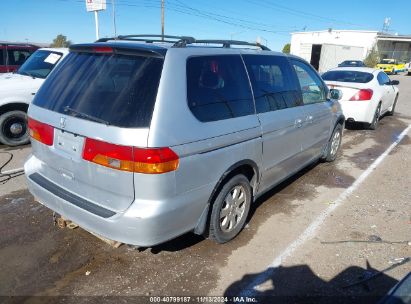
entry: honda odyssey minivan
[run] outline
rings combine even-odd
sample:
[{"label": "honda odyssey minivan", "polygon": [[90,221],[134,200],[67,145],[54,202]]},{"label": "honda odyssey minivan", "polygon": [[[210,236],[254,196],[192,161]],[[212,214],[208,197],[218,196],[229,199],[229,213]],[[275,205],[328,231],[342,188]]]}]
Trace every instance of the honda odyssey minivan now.
[{"label": "honda odyssey minivan", "polygon": [[32,154],[24,165],[30,191],[39,202],[89,231],[119,242],[141,246],[153,246],[190,231],[207,236],[221,244],[234,238],[244,226],[250,207],[257,197],[311,163],[319,160],[332,161],[336,158],[341,141],[344,119],[338,102],[331,99],[327,87],[313,68],[301,58],[271,51],[263,46],[238,41],[198,40],[188,37],[165,36],[164,42],[153,36],[135,35],[100,40],[95,43],[72,45],[69,54],[44,83],[29,108],[29,126],[32,143]]}]

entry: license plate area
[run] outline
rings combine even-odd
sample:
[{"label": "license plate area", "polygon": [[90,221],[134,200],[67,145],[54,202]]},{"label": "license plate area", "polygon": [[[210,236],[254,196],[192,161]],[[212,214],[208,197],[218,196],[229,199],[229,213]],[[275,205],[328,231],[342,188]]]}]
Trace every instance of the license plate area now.
[{"label": "license plate area", "polygon": [[81,158],[84,141],[84,137],[70,133],[69,132],[56,129],[55,131],[56,133],[55,139],[56,137],[55,149],[62,152],[70,157],[74,159],[78,159]]}]

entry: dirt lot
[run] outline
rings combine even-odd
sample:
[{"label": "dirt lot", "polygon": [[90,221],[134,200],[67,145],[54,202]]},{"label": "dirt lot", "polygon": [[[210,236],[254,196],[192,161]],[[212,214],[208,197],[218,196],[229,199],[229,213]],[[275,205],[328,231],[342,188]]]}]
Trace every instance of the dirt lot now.
[{"label": "dirt lot", "polygon": [[[393,265],[393,259],[411,256],[411,162],[411,130],[386,156],[381,156],[411,123],[411,77],[401,75],[392,77],[400,81],[400,97],[395,116],[383,118],[377,131],[365,130],[355,126],[345,130],[341,155],[336,162],[315,164],[274,189],[256,202],[245,230],[234,241],[221,246],[192,234],[187,234],[160,246],[136,249],[125,246],[115,249],[80,228],[74,230],[57,228],[53,224],[51,211],[36,202],[26,189],[24,175],[0,183],[0,296],[0,302],[53,303],[63,301],[69,303],[87,302],[100,303],[104,300],[114,302],[150,302],[150,298],[137,296],[190,296],[193,303],[211,302],[216,299],[194,297],[199,296],[250,296],[261,302],[268,302],[359,303],[374,303],[411,270],[411,262],[403,264],[363,284],[348,286]],[[13,158],[2,171],[20,168],[30,151],[30,146],[14,149],[1,146],[0,151],[11,153]],[[0,153],[0,166],[10,158],[10,154]]]}]

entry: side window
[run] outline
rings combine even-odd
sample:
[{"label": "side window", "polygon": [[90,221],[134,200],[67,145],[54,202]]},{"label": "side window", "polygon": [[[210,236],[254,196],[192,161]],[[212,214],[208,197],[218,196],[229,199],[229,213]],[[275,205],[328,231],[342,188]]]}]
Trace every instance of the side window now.
[{"label": "side window", "polygon": [[208,56],[192,57],[187,60],[187,95],[189,108],[196,118],[203,122],[215,121],[249,115],[255,113],[254,105],[252,97],[250,85],[246,74],[244,65],[239,55],[227,55],[223,56]]},{"label": "side window", "polygon": [[326,89],[323,83],[316,72],[308,65],[300,61],[296,60],[291,61],[297,75],[299,82],[303,98],[303,102],[306,106],[306,104],[310,104],[322,102],[326,101]]},{"label": "side window", "polygon": [[382,86],[390,83],[391,81],[389,77],[383,72],[380,72],[377,77],[377,79],[380,85]]},{"label": "side window", "polygon": [[28,51],[24,50],[10,50],[9,48],[8,53],[8,64],[11,65],[22,65],[30,55],[30,54]]},{"label": "side window", "polygon": [[297,106],[302,104],[298,85],[294,79],[288,60],[284,57],[278,56],[245,55],[243,56],[252,85],[256,104],[256,109],[258,113],[269,112]]},{"label": "side window", "polygon": [[5,62],[4,53],[3,49],[0,48],[0,65],[5,65]]}]

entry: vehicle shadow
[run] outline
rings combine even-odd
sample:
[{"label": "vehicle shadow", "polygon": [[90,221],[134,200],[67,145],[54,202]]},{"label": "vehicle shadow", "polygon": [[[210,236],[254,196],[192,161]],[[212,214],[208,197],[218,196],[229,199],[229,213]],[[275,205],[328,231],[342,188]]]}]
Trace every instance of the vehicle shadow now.
[{"label": "vehicle shadow", "polygon": [[[380,273],[377,269],[372,268],[367,261],[367,269],[355,266],[351,266],[347,268],[328,281],[322,279],[312,271],[308,265],[300,265],[288,267],[283,267],[269,268],[263,272],[244,275],[242,279],[231,284],[224,292],[224,296],[241,301],[241,296],[247,302],[245,298],[255,298],[257,303],[313,303],[317,304],[326,303],[331,303],[335,304],[342,303],[359,303],[363,304],[372,303],[377,303],[398,281],[384,273]],[[376,276],[361,284],[355,284],[361,280],[368,278],[373,275]],[[401,301],[391,302],[392,303],[404,303]]]}]

